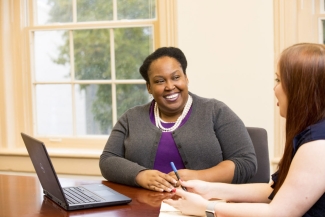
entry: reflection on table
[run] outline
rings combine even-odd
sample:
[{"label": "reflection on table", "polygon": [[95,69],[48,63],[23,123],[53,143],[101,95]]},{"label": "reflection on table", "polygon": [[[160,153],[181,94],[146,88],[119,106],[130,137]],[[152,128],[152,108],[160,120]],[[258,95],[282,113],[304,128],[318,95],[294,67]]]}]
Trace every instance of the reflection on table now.
[{"label": "reflection on table", "polygon": [[172,196],[170,193],[161,193],[139,188],[122,185],[106,181],[69,179],[65,178],[60,178],[60,182],[63,187],[85,184],[96,183],[101,183],[133,199],[132,202],[126,205],[118,205],[99,208],[94,208],[75,211],[67,211],[57,205],[43,195],[42,188],[37,177],[9,175],[0,175],[0,217],[17,217],[26,216],[31,217],[38,216],[55,217],[82,216],[112,216],[117,217],[121,216],[134,217],[144,216],[148,217],[155,216],[155,217],[159,216],[161,201]]}]

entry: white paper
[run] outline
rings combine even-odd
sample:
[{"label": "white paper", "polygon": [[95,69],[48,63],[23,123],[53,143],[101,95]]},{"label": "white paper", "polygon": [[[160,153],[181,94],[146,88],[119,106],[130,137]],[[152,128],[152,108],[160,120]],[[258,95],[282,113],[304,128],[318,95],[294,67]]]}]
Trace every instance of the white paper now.
[{"label": "white paper", "polygon": [[[185,215],[181,213],[182,212],[172,206],[169,205],[163,202],[162,201],[161,205],[159,217],[175,217],[173,216],[178,217],[183,216],[187,217],[191,216],[193,217],[193,215]],[[226,203],[226,201],[224,200],[217,200],[220,202]]]},{"label": "white paper", "polygon": [[163,202],[162,201],[161,205],[159,217],[172,217],[176,216],[174,217],[187,216],[191,216],[189,215],[185,215],[180,212],[180,211],[173,207]]}]

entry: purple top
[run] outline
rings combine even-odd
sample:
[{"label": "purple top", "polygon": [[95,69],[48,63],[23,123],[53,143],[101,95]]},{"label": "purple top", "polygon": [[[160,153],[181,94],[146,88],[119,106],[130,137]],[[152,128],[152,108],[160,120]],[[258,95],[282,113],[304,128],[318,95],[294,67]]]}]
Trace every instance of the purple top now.
[{"label": "purple top", "polygon": [[[154,169],[158,170],[164,173],[168,173],[172,171],[172,169],[170,165],[170,162],[174,162],[176,168],[179,169],[184,169],[185,167],[183,163],[182,159],[177,148],[171,132],[162,132],[162,136],[161,136],[156,155],[154,165]],[[154,105],[155,101],[153,100],[150,107],[150,114],[149,112],[151,122],[155,125],[154,109]],[[190,116],[192,110],[192,106],[182,121],[179,127],[183,126],[186,122]],[[168,128],[172,127],[175,123],[166,123],[162,122],[163,127]]]}]

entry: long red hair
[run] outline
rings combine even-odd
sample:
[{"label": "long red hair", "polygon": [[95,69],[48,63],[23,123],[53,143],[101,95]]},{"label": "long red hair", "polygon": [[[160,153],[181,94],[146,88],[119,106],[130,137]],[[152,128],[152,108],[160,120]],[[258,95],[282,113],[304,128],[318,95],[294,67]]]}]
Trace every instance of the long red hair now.
[{"label": "long red hair", "polygon": [[321,44],[303,43],[294,45],[284,50],[282,53],[278,63],[278,68],[280,75],[280,81],[287,98],[288,105],[286,117],[286,137],[284,153],[282,158],[279,163],[278,172],[278,180],[274,189],[276,193],[282,185],[287,175],[293,156],[293,138],[309,126],[316,123],[325,117],[325,46]]}]

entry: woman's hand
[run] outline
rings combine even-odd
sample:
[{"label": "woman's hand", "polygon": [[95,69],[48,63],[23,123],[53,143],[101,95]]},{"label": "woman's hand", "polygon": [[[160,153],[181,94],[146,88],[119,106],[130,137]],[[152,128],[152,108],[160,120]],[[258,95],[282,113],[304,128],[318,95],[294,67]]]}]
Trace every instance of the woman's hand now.
[{"label": "woman's hand", "polygon": [[[199,179],[198,174],[198,172],[194,170],[185,169],[181,169],[177,171],[180,178],[180,179],[185,181],[190,180]],[[177,179],[176,175],[174,171],[172,171],[167,174],[172,177],[177,180]]]},{"label": "woman's hand", "polygon": [[[192,192],[198,194],[207,199],[211,199],[211,197],[209,193],[211,193],[211,187],[210,182],[200,181],[202,180],[196,180],[199,179],[195,176],[198,174],[194,170],[182,169],[183,170],[178,170],[178,172],[180,179],[176,186],[178,187],[181,185],[187,188],[187,191]],[[178,179],[173,171],[167,174],[169,175],[175,179]]]},{"label": "woman's hand", "polygon": [[163,200],[166,204],[168,204],[179,210],[184,214],[186,215],[190,215],[205,216],[205,212],[208,202],[208,200],[204,199],[204,198],[197,194],[192,193],[183,191],[183,190],[178,188],[175,193],[182,198],[175,200],[171,199]]},{"label": "woman's hand", "polygon": [[192,180],[186,181],[180,180],[180,184],[188,189],[187,190],[187,191],[192,192],[198,194],[204,198],[206,199],[210,199],[212,198],[211,193],[213,192],[212,183],[199,180]]},{"label": "woman's hand", "polygon": [[166,174],[156,170],[144,170],[139,173],[136,177],[136,182],[142,187],[151,190],[155,191],[164,192],[162,191],[171,192],[173,188],[174,189],[177,183],[177,180],[170,176]]}]

